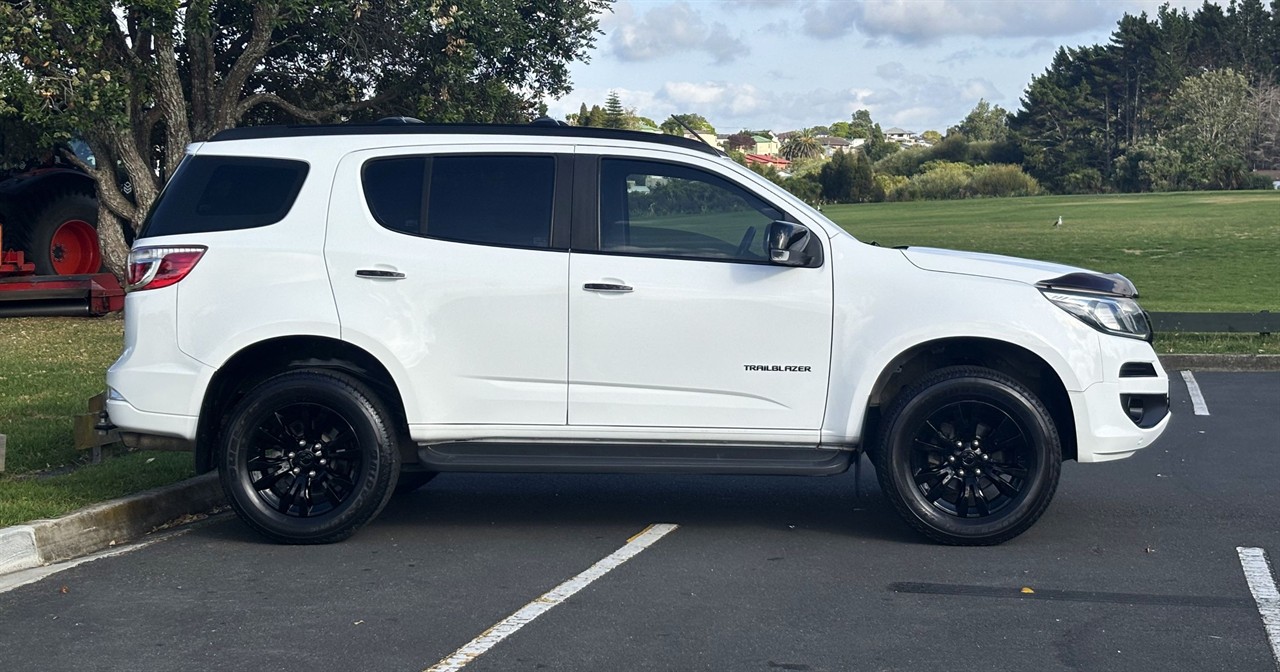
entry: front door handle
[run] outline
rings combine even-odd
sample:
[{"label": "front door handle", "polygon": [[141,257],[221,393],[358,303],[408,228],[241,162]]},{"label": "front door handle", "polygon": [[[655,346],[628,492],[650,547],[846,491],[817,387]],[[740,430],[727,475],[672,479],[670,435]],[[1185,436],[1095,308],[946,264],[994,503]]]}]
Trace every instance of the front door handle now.
[{"label": "front door handle", "polygon": [[583,285],[583,289],[587,291],[610,293],[624,293],[634,291],[631,286],[621,284],[603,283],[587,283]]},{"label": "front door handle", "polygon": [[396,271],[377,269],[360,269],[355,272],[356,277],[376,279],[402,279],[406,277],[404,273]]}]

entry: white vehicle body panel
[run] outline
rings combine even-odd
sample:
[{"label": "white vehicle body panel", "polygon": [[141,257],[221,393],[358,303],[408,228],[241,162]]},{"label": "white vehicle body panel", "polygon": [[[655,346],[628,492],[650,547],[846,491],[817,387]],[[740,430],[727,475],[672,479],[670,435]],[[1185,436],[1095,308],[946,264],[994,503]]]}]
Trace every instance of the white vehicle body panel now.
[{"label": "white vehicle body panel", "polygon": [[[462,424],[517,424],[564,425],[566,420],[567,299],[564,292],[570,256],[564,251],[516,249],[416,237],[388,230],[377,223],[365,202],[360,180],[361,167],[372,158],[457,153],[509,153],[570,154],[573,147],[542,144],[492,144],[478,151],[473,147],[442,144],[353,152],[342,159],[336,172],[325,256],[339,310],[342,338],[403,370],[402,388],[416,391],[416,400],[404,399],[409,425]],[[403,279],[357,278],[357,269],[375,269],[404,273]]]},{"label": "white vehicle body panel", "polygon": [[[1040,262],[930,250],[895,250],[863,245],[785,191],[730,161],[690,149],[608,139],[485,135],[343,135],[204,143],[188,151],[308,161],[311,170],[291,213],[279,223],[254,229],[139,239],[134,245],[206,245],[209,252],[180,284],[127,296],[125,350],[108,372],[110,418],[124,430],[193,439],[210,379],[235,355],[258,343],[284,337],[340,338],[372,355],[392,374],[416,441],[546,441],[763,444],[852,448],[865,444],[864,426],[872,393],[903,352],[948,339],[983,339],[1024,349],[1055,371],[1070,399],[1080,462],[1119,459],[1151,443],[1169,423],[1141,429],[1124,413],[1119,394],[1167,394],[1168,378],[1148,342],[1100,333],[1048,302],[1033,283],[1079,269]],[[816,232],[824,245],[824,264],[815,269],[487,246],[414,237],[387,230],[374,221],[364,201],[359,175],[365,159],[459,150],[468,152],[577,153],[677,161],[719,174],[762,196]],[[1152,363],[1155,377],[1119,378],[1122,363]],[[584,283],[630,284],[634,292],[614,295],[583,291]],[[401,281],[356,278],[361,267],[404,272]],[[746,371],[752,365],[811,366],[810,372]]]}]

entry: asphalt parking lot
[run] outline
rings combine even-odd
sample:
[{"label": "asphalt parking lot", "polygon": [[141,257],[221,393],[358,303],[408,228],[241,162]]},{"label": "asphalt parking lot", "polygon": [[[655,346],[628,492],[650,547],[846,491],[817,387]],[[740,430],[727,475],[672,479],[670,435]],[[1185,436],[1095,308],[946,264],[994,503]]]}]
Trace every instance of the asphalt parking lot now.
[{"label": "asphalt parking lot", "polygon": [[[1065,464],[1059,492],[1044,519],[1017,539],[992,549],[932,546],[909,531],[883,501],[869,466],[858,497],[853,472],[830,478],[500,475],[444,474],[420,491],[394,501],[377,521],[348,542],[320,548],[266,544],[229,515],[215,517],[137,550],[86,563],[0,594],[0,667],[11,670],[158,670],[191,669],[425,670],[533,602],[544,613],[491,631],[509,635],[464,665],[468,672],[507,670],[1277,670],[1262,607],[1252,596],[1237,547],[1261,549],[1273,562],[1280,557],[1280,373],[1195,373],[1208,415],[1195,415],[1189,389],[1177,372],[1170,372],[1175,417],[1162,442],[1128,460],[1102,465]],[[536,600],[620,549],[647,527],[662,523],[677,525],[621,565],[572,585],[581,590],[561,600]]]}]

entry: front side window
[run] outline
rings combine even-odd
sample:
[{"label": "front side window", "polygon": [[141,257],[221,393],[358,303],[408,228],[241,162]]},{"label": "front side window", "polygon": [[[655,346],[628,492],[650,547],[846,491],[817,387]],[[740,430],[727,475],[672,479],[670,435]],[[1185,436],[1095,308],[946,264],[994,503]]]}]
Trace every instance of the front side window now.
[{"label": "front side window", "polygon": [[768,256],[764,248],[765,229],[772,221],[785,218],[783,214],[740,186],[711,173],[685,166],[649,161],[604,159],[601,165],[600,222],[600,249],[607,252],[726,261],[767,262]]},{"label": "front side window", "polygon": [[516,155],[468,155],[463,156],[411,156],[371,160],[364,166],[362,177],[364,193],[371,213],[382,227],[407,234],[460,242],[545,249],[550,244],[556,160],[550,156]]}]

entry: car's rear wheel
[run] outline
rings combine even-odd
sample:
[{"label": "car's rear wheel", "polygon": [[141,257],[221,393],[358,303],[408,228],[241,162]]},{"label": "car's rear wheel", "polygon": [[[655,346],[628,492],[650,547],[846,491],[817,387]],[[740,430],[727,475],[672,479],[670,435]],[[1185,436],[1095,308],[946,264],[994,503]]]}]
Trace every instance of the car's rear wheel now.
[{"label": "car's rear wheel", "polygon": [[328,543],[345,539],[380,512],[392,493],[399,468],[398,432],[391,424],[391,416],[376,394],[356,379],[337,372],[301,369],[276,376],[255,387],[236,405],[224,435],[220,473],[221,483],[234,510],[248,525],[269,538],[284,543]]},{"label": "car's rear wheel", "polygon": [[910,525],[937,542],[959,545],[987,545],[1001,543],[1027,530],[1047,509],[1058,483],[1061,464],[1061,443],[1049,411],[1031,391],[1010,377],[990,369],[975,367],[953,367],[936,371],[902,392],[887,412],[875,458],[876,472],[887,498]]}]

